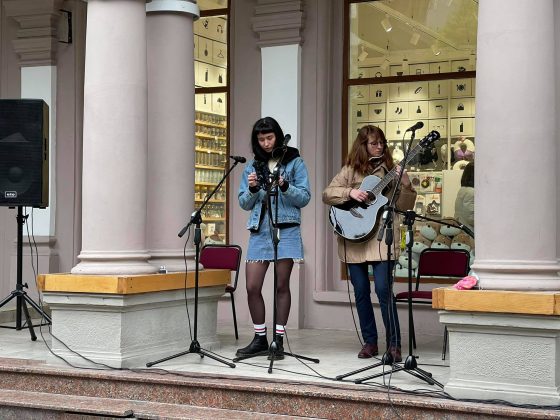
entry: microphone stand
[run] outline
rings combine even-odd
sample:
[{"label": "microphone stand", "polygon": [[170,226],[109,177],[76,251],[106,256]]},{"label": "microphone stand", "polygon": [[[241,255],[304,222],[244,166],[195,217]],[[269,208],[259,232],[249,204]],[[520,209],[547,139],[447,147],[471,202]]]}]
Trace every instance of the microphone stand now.
[{"label": "microphone stand", "polygon": [[[401,184],[402,177],[404,172],[404,166],[408,159],[409,153],[412,148],[412,144],[415,138],[415,132],[416,128],[411,128],[412,135],[404,157],[399,165],[401,165],[401,171],[398,178],[389,203],[385,206],[385,210],[383,214],[383,223],[380,228],[377,240],[381,241],[385,233],[385,243],[387,246],[387,278],[391,285],[390,290],[391,296],[389,296],[389,314],[391,314],[393,295],[392,297],[393,274],[391,260],[392,262],[393,227],[394,213],[397,211],[394,205],[396,198],[396,194]],[[354,382],[358,384],[373,378],[402,370],[406,370],[413,375],[418,377],[424,379],[411,368],[405,367],[410,358],[416,363],[414,357],[408,356],[405,362],[405,366],[396,366],[393,356],[388,349],[384,354],[380,362],[336,377],[337,380],[363,372],[384,365],[391,365],[392,368],[371,376],[357,379]],[[412,314],[410,301],[409,314],[409,324]],[[409,289],[411,286],[411,279],[409,279]],[[432,379],[430,384],[434,384]],[[390,348],[392,344],[388,343]],[[409,342],[411,335],[409,334]],[[410,277],[412,272],[409,272]]]},{"label": "microphone stand", "polygon": [[194,321],[193,328],[194,332],[191,343],[188,350],[163,358],[153,362],[148,362],[145,366],[150,367],[165,361],[170,360],[188,354],[199,354],[202,359],[205,356],[224,364],[232,368],[236,368],[236,365],[212,354],[202,348],[197,338],[198,310],[199,274],[199,257],[201,238],[201,230],[200,226],[202,222],[201,212],[208,202],[223,183],[230,173],[241,160],[234,158],[234,163],[224,174],[221,180],[203,202],[199,209],[192,214],[190,220],[186,226],[182,228],[178,235],[181,238],[194,223],[195,231],[193,241],[195,245],[195,284]]},{"label": "microphone stand", "polygon": [[[267,210],[269,219],[272,226],[272,238],[274,253],[274,258],[273,262],[274,266],[273,297],[273,338],[268,350],[250,355],[245,355],[234,358],[233,361],[236,362],[258,356],[267,355],[270,361],[268,373],[272,373],[273,362],[283,355],[294,357],[299,360],[300,359],[316,363],[320,363],[319,359],[312,358],[291,353],[284,351],[280,354],[276,331],[277,317],[277,291],[278,275],[277,271],[278,253],[278,245],[280,241],[280,230],[278,226],[279,180],[279,166],[271,173],[270,185],[267,189]],[[275,217],[273,218],[272,214],[271,197],[276,197],[275,202]]]}]

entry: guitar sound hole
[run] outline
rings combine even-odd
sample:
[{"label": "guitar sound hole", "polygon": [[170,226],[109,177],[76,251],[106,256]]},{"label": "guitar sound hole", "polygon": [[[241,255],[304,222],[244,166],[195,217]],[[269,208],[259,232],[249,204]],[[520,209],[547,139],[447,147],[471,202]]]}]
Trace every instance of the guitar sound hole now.
[{"label": "guitar sound hole", "polygon": [[369,191],[367,192],[368,196],[368,200],[370,201],[374,201],[375,199],[375,194],[374,196],[373,192]]}]

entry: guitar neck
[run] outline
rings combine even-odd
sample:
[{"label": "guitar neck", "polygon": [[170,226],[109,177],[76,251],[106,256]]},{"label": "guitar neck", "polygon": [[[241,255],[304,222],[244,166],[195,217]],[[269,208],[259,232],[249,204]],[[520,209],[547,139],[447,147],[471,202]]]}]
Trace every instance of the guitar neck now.
[{"label": "guitar neck", "polygon": [[[380,195],[387,186],[397,175],[396,166],[388,172],[383,178],[374,188],[372,191],[375,196]],[[404,168],[423,148],[422,144],[418,144],[412,149],[411,149],[406,157],[406,160],[401,161],[398,165],[399,167]]]}]

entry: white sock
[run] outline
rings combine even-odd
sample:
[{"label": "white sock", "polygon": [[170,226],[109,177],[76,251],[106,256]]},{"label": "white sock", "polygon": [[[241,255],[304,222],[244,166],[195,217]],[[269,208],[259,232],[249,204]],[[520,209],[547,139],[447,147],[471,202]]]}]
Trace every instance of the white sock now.
[{"label": "white sock", "polygon": [[255,335],[256,334],[260,336],[265,336],[266,334],[266,325],[264,324],[254,324]]},{"label": "white sock", "polygon": [[285,332],[285,327],[282,325],[276,324],[276,334],[279,335],[284,336]]}]

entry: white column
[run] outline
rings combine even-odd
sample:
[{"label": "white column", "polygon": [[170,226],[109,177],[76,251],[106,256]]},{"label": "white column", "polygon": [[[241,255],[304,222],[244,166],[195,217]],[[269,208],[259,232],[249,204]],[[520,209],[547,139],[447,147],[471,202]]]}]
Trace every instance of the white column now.
[{"label": "white column", "polygon": [[519,0],[513,4],[506,0],[487,0],[479,3],[476,97],[477,125],[477,155],[475,180],[476,258],[473,267],[480,277],[481,287],[486,289],[559,290],[560,284],[556,236],[558,219],[557,138],[556,127],[554,25],[553,0]]},{"label": "white column", "polygon": [[188,263],[186,268],[183,258],[183,248],[186,237],[178,238],[178,233],[189,220],[194,208],[194,166],[195,162],[194,115],[195,107],[193,17],[198,17],[199,11],[194,1],[186,0],[155,0],[146,5],[147,17],[148,97],[148,163],[147,242],[152,264],[156,267],[165,266],[168,271],[181,271],[194,269],[194,253],[191,236],[187,252]]},{"label": "white column", "polygon": [[147,114],[146,21],[144,0],[126,0],[116,1],[90,0],[88,4],[84,98],[83,192],[82,250],[79,256],[81,262],[72,269],[72,273],[97,274],[135,274],[152,273],[157,270],[147,262],[149,256],[146,245]]}]

